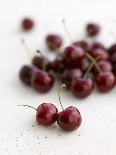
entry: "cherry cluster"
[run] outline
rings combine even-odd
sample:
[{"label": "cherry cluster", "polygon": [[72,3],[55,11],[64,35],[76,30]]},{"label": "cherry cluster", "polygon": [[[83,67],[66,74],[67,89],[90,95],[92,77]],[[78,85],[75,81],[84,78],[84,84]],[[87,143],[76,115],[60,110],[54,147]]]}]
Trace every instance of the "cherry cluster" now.
[{"label": "cherry cluster", "polygon": [[[19,74],[20,76],[21,81],[25,84],[31,86],[39,92],[41,93],[45,93],[49,91],[52,87],[53,86],[55,81],[55,77],[59,79],[62,84],[63,82],[72,93],[75,96],[79,98],[85,98],[89,96],[93,91],[97,85],[98,90],[105,93],[110,91],[114,88],[116,81],[116,44],[112,45],[111,47],[107,48],[101,43],[96,41],[93,41],[96,36],[100,33],[100,26],[96,24],[92,23],[91,23],[86,26],[86,34],[87,38],[93,38],[92,41],[83,40],[74,42],[71,41],[71,44],[62,51],[64,52],[59,52],[63,44],[63,40],[61,36],[55,34],[51,34],[46,37],[46,43],[49,49],[57,53],[56,56],[55,60],[51,61],[46,57],[38,50],[37,51],[38,55],[36,55],[32,58],[31,65],[24,65],[21,69]],[[27,29],[28,25],[30,25],[28,21],[27,23],[23,21],[23,25],[22,23],[23,29]],[[32,28],[34,24],[31,24],[31,28]],[[67,29],[65,24],[65,29]],[[32,20],[30,23],[33,23]],[[70,33],[68,36],[70,37]]]}]

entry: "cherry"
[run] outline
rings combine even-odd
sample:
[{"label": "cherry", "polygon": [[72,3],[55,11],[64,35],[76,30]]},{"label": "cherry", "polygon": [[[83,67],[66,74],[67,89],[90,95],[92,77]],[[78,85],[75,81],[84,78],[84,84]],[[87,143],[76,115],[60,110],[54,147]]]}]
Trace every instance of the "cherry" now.
[{"label": "cherry", "polygon": [[46,70],[50,69],[49,68],[50,62],[46,57],[42,55],[40,51],[37,50],[37,51],[40,55],[37,56],[37,55],[33,57],[32,62],[33,65],[39,69]]},{"label": "cherry", "polygon": [[112,90],[114,88],[115,84],[115,75],[114,77],[113,73],[109,72],[102,72],[98,74],[96,78],[96,82],[98,89],[102,92],[108,92]]},{"label": "cherry", "polygon": [[47,44],[50,50],[55,50],[59,49],[62,45],[63,44],[63,40],[62,40],[61,36],[55,34],[51,34],[47,36],[46,39]]},{"label": "cherry", "polygon": [[84,98],[88,96],[93,92],[94,88],[94,83],[92,79],[88,79],[78,78],[80,79],[75,79],[72,81],[72,85],[71,90],[74,95],[80,98]]},{"label": "cherry", "polygon": [[97,35],[100,31],[100,29],[99,25],[98,25],[94,23],[89,23],[86,28],[87,35],[91,37],[93,37]]},{"label": "cherry", "polygon": [[85,55],[84,51],[81,47],[77,46],[71,46],[67,47],[64,51],[64,53],[63,57],[64,63],[67,67],[68,68],[74,68],[78,66],[78,63]]},{"label": "cherry", "polygon": [[91,50],[98,49],[98,48],[101,49],[105,49],[104,45],[102,43],[98,42],[95,42],[91,44]]},{"label": "cherry", "polygon": [[51,61],[50,68],[50,69],[56,73],[62,73],[63,72],[65,68],[62,56],[61,55],[59,56],[52,62]]},{"label": "cherry", "polygon": [[34,27],[34,23],[32,19],[28,18],[24,18],[22,21],[22,28],[24,31],[28,31],[32,29]]},{"label": "cherry", "polygon": [[54,124],[57,120],[58,116],[58,111],[55,105],[54,105],[50,103],[44,103],[40,105],[37,109],[36,115],[36,119],[37,123],[42,125],[47,126]]},{"label": "cherry", "polygon": [[54,83],[54,79],[53,75],[44,71],[40,70],[36,70],[36,72],[35,70],[32,76],[31,83],[33,88],[37,90],[37,91],[41,93],[45,93],[49,91],[52,87]]},{"label": "cherry", "polygon": [[86,41],[82,40],[80,41],[79,41],[72,43],[76,46],[81,46],[79,47],[83,48],[84,51],[87,52],[91,50],[91,44]]},{"label": "cherry", "polygon": [[65,70],[63,73],[62,77],[63,83],[65,83],[68,89],[69,87],[70,89],[72,82],[73,79],[82,77],[82,71],[79,69],[73,69],[71,70]]},{"label": "cherry", "polygon": [[107,51],[101,48],[95,48],[97,49],[93,49],[91,52],[92,56],[95,58],[99,57],[99,60],[108,60],[109,59],[109,55]]},{"label": "cherry", "polygon": [[28,65],[24,65],[20,70],[19,75],[20,80],[26,85],[29,85],[30,87],[31,83],[31,79],[33,71],[33,68],[32,67]]},{"label": "cherry", "polygon": [[60,127],[64,130],[67,131],[71,131],[75,130],[80,127],[82,120],[81,114],[80,113],[78,109],[77,108],[70,106],[72,107],[69,107],[64,110],[58,114],[58,118],[57,122]]},{"label": "cherry", "polygon": [[[102,60],[97,63],[102,73],[103,72],[109,72],[113,70],[113,66],[112,65],[109,61]],[[95,75],[100,72],[94,67],[93,70],[93,71]]]},{"label": "cherry", "polygon": [[62,110],[63,111],[59,112],[57,122],[58,126],[62,128],[64,131],[69,131],[67,132],[75,130],[80,127],[82,120],[81,114],[80,113],[78,109],[74,107],[72,107],[72,106],[65,109],[65,111],[61,102],[60,95],[60,93],[63,87],[67,87],[66,86],[64,83],[59,89],[58,94],[60,104],[62,108]]},{"label": "cherry", "polygon": [[17,105],[19,106],[23,106],[31,108],[35,110],[36,112],[36,122],[41,125],[45,126],[49,126],[53,124],[57,121],[58,115],[58,110],[55,105],[54,105],[50,103],[43,103],[39,105],[37,109],[31,106],[27,105]]},{"label": "cherry", "polygon": [[93,92],[94,88],[94,82],[92,78],[88,79],[87,79],[89,74],[91,70],[95,64],[98,58],[96,58],[90,65],[83,78],[73,79],[72,83],[71,90],[74,96],[75,94],[76,97],[83,98],[87,97]]}]

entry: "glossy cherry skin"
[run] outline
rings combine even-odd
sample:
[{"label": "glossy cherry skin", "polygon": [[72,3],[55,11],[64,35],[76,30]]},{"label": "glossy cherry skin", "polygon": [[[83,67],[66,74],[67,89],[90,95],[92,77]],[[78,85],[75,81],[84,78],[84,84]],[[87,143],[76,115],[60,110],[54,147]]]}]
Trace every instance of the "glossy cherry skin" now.
[{"label": "glossy cherry skin", "polygon": [[34,23],[32,19],[28,18],[24,18],[26,19],[23,19],[22,24],[22,29],[25,31],[29,31],[30,30],[34,27]]},{"label": "glossy cherry skin", "polygon": [[53,75],[44,71],[40,70],[36,70],[36,72],[35,70],[32,76],[31,83],[33,88],[39,92],[41,93],[45,93],[49,91],[49,89],[50,91],[54,83],[54,79]]},{"label": "glossy cherry skin", "polygon": [[[99,67],[102,72],[111,72],[113,69],[113,67],[111,63],[109,62],[111,61],[100,60],[102,61],[97,62],[97,63]],[[95,66],[93,69],[94,74],[97,75],[99,72],[96,68]]]},{"label": "glossy cherry skin", "polygon": [[80,113],[78,109],[74,107],[70,106],[72,107],[69,107],[64,110],[58,114],[58,118],[57,122],[59,126],[60,127],[65,131],[70,132],[75,130],[79,128],[81,124],[82,120],[81,114]]},{"label": "glossy cherry skin", "polygon": [[32,60],[32,64],[39,69],[46,70],[48,70],[50,63],[50,62],[46,57],[42,56],[34,56]]},{"label": "glossy cherry skin", "polygon": [[59,49],[62,45],[63,43],[63,38],[62,40],[61,36],[55,34],[51,34],[46,37],[46,42],[49,49],[54,51],[55,50]]},{"label": "glossy cherry skin", "polygon": [[33,70],[32,66],[26,65],[25,65],[20,69],[19,76],[20,80],[26,85],[29,85],[30,87],[31,83],[31,79],[33,71]]},{"label": "glossy cherry skin", "polygon": [[81,70],[79,69],[74,69],[70,70],[65,70],[63,73],[62,77],[63,83],[65,83],[68,89],[69,87],[70,89],[72,82],[73,79],[82,77],[83,74]]},{"label": "glossy cherry skin", "polygon": [[58,115],[58,111],[55,105],[54,105],[50,103],[45,103],[41,104],[37,109],[36,116],[36,122],[41,125],[46,126],[52,125],[53,124],[57,121]]},{"label": "glossy cherry skin", "polygon": [[115,79],[115,75],[114,77],[113,73],[109,72],[102,72],[104,73],[99,73],[96,78],[96,83],[99,90],[100,91],[106,93],[104,92],[109,92],[110,91],[114,88],[116,80]]},{"label": "glossy cherry skin", "polygon": [[70,68],[74,68],[78,67],[78,63],[85,55],[85,53],[83,49],[79,46],[72,46],[74,45],[67,47],[64,51],[63,59],[64,63],[66,66],[66,67],[72,69]]},{"label": "glossy cherry skin", "polygon": [[95,58],[99,58],[99,60],[108,60],[109,59],[109,55],[107,51],[103,49],[99,48],[95,48],[97,49],[93,49],[91,52],[92,56]]},{"label": "glossy cherry skin", "polygon": [[87,35],[91,37],[93,37],[97,35],[98,35],[99,31],[100,33],[100,29],[99,25],[98,25],[94,23],[89,23],[86,28]]},{"label": "glossy cherry skin", "polygon": [[72,82],[71,90],[73,95],[75,95],[77,97],[82,98],[86,98],[87,97],[93,92],[94,88],[94,83],[92,79],[84,79],[80,78],[78,79],[74,79]]}]

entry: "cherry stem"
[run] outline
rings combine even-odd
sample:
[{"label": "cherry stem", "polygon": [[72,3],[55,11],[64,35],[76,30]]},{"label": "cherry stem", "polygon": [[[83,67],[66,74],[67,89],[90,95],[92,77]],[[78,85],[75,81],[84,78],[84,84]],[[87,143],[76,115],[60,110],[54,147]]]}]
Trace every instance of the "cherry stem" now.
[{"label": "cherry stem", "polygon": [[31,108],[37,111],[37,109],[29,105],[17,105],[19,106],[23,106]]},{"label": "cherry stem", "polygon": [[99,58],[98,57],[94,60],[93,60],[85,74],[83,78],[83,79],[87,79],[88,75],[93,67],[97,62],[97,61]]},{"label": "cherry stem", "polygon": [[[86,57],[92,61],[93,63],[95,60],[89,53],[88,53],[86,53]],[[95,66],[99,73],[101,72],[101,70],[98,64],[97,65],[97,61],[96,61]],[[97,59],[98,61],[98,58]]]},{"label": "cherry stem", "polygon": [[64,29],[68,37],[70,42],[73,43],[73,40],[67,27],[65,19],[63,19],[62,22]]},{"label": "cherry stem", "polygon": [[25,40],[23,39],[21,39],[21,42],[24,48],[28,55],[29,59],[31,58],[31,52],[28,46],[27,45]]},{"label": "cherry stem", "polygon": [[65,86],[67,85],[63,84],[59,87],[58,94],[59,101],[62,109],[63,110],[64,110],[63,106],[61,102],[60,94],[63,87],[67,87]]}]

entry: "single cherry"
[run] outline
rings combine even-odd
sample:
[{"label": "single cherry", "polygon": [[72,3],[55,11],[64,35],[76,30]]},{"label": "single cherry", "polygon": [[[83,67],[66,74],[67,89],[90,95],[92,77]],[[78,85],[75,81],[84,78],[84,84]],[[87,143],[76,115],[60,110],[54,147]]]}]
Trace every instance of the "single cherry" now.
[{"label": "single cherry", "polygon": [[74,107],[70,106],[72,107],[69,107],[64,110],[58,114],[58,118],[57,122],[60,127],[64,130],[70,132],[68,131],[73,131],[79,128],[81,124],[82,120],[81,114],[80,113],[78,109]]},{"label": "single cherry", "polygon": [[98,42],[93,42],[91,45],[91,50],[98,49],[98,48],[101,49],[105,49],[104,45],[102,43]]},{"label": "single cherry", "polygon": [[31,83],[31,79],[33,71],[33,70],[32,66],[26,65],[22,66],[22,68],[20,69],[19,76],[20,80],[26,85],[29,85],[30,87]]},{"label": "single cherry", "polygon": [[83,72],[85,73],[87,70],[90,64],[90,60],[85,57],[84,58],[80,60],[78,66],[82,71]]},{"label": "single cherry", "polygon": [[47,47],[48,45],[49,49],[55,51],[53,50],[57,51],[57,49],[58,49],[62,46],[63,42],[63,40],[61,36],[55,34],[51,34],[47,36],[46,39]]},{"label": "single cherry", "polygon": [[49,91],[52,87],[54,83],[54,79],[53,75],[44,71],[40,70],[35,70],[33,73],[31,80],[32,87],[36,90],[41,93],[45,93]]},{"label": "single cherry", "polygon": [[67,132],[73,131],[79,128],[81,124],[82,120],[81,114],[80,113],[78,109],[74,107],[71,107],[73,106],[66,108],[64,111],[64,109],[61,102],[60,95],[61,90],[64,85],[65,87],[64,83],[59,89],[58,93],[59,99],[60,104],[62,108],[62,110],[63,111],[59,112],[57,122],[59,127],[63,129],[65,131],[69,131]]},{"label": "single cherry", "polygon": [[96,82],[98,89],[102,92],[108,92],[112,90],[114,88],[116,80],[115,79],[115,75],[114,77],[113,73],[109,72],[102,72],[98,74],[96,78]]},{"label": "single cherry", "polygon": [[93,23],[89,23],[86,28],[87,35],[91,37],[93,37],[97,35],[98,35],[99,31],[100,33],[100,28],[98,24]]},{"label": "single cherry", "polygon": [[22,21],[22,28],[24,31],[28,31],[32,29],[34,27],[34,23],[32,19],[28,18],[24,18]]},{"label": "single cherry", "polygon": [[85,54],[83,49],[79,46],[71,46],[67,47],[64,51],[64,53],[63,57],[64,63],[67,67],[68,68],[74,68],[78,67],[78,64],[81,59],[84,58]]},{"label": "single cherry", "polygon": [[37,50],[38,55],[34,56],[32,60],[32,64],[39,69],[46,70],[50,69],[49,68],[50,62],[48,59],[49,58],[47,58],[41,54],[41,52]]},{"label": "single cherry", "polygon": [[56,73],[62,73],[63,72],[65,68],[62,56],[61,54],[60,56],[58,56],[55,60],[51,62],[50,67],[51,70]]},{"label": "single cherry", "polygon": [[94,82],[92,78],[87,79],[89,78],[88,77],[90,73],[91,70],[95,64],[97,60],[97,57],[90,65],[83,78],[74,79],[72,82],[71,90],[72,92],[76,97],[83,98],[87,97],[93,92],[94,88]]},{"label": "single cherry", "polygon": [[91,44],[86,41],[82,40],[81,41],[77,41],[73,43],[75,46],[80,46],[82,48],[84,48],[82,49],[86,52],[89,52],[91,49]]},{"label": "single cherry", "polygon": [[58,116],[58,111],[55,105],[54,105],[50,103],[45,103],[41,104],[37,109],[36,116],[36,121],[37,123],[42,125],[47,126],[54,124],[57,120]]},{"label": "single cherry", "polygon": [[36,112],[36,121],[39,125],[48,126],[52,125],[53,124],[57,121],[58,115],[58,110],[55,105],[54,105],[50,103],[43,103],[39,105],[37,109],[31,106],[27,105],[20,105],[18,106],[23,106],[31,108],[35,110]]},{"label": "single cherry", "polygon": [[109,55],[107,51],[101,48],[95,48],[97,49],[93,49],[91,52],[92,56],[95,58],[99,57],[99,60],[108,60],[109,59]]},{"label": "single cherry", "polygon": [[65,70],[63,73],[62,77],[63,83],[65,83],[68,89],[69,87],[70,89],[72,82],[72,80],[76,78],[76,79],[82,77],[82,71],[79,69],[74,69],[70,70]]},{"label": "single cherry", "polygon": [[[99,61],[98,61],[97,65],[98,65],[102,73],[103,72],[111,72],[113,69],[113,67],[111,63],[109,62],[111,61],[101,60]],[[95,66],[93,69],[93,72],[96,76],[99,72]]]}]

